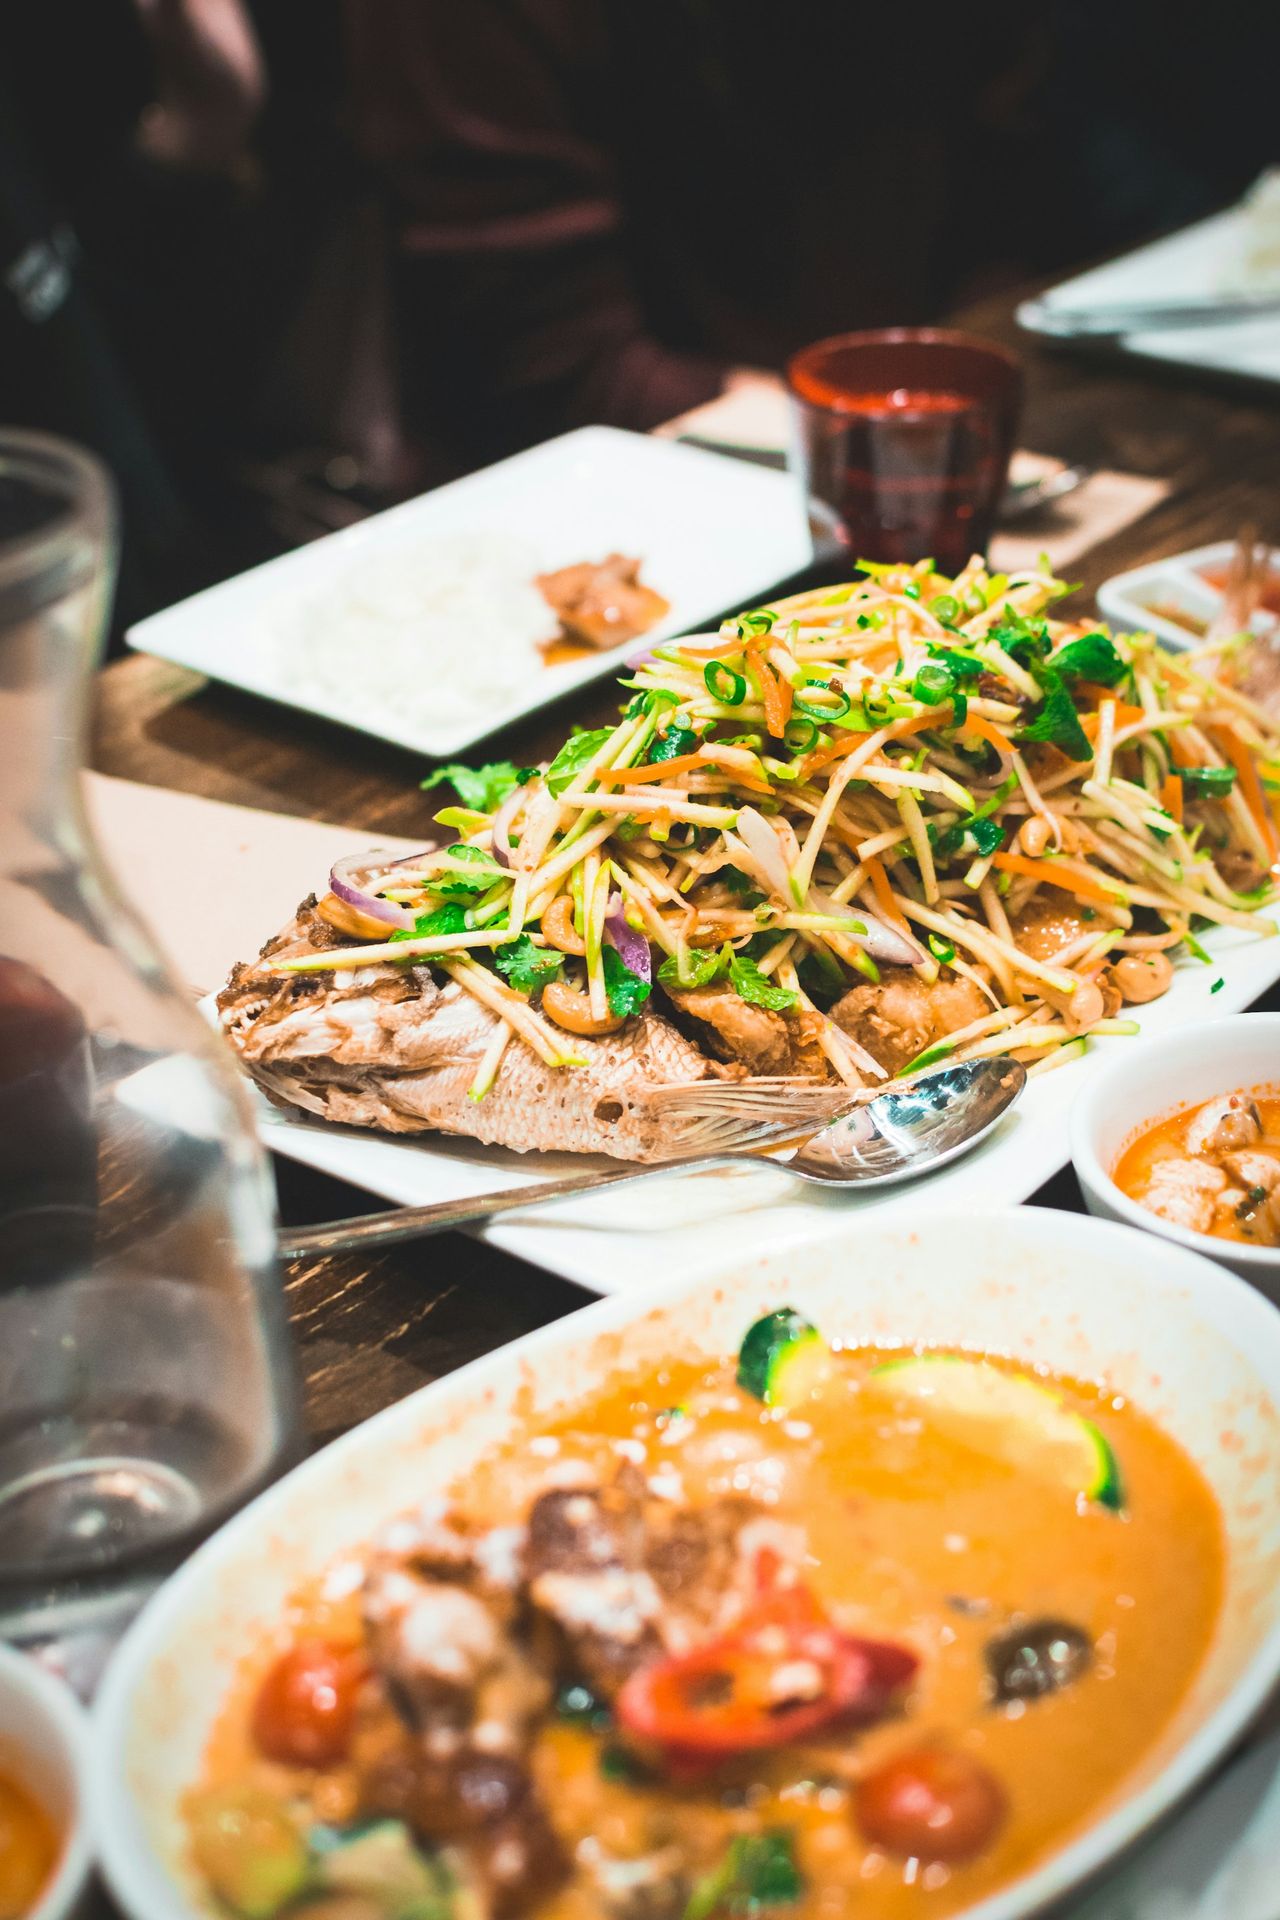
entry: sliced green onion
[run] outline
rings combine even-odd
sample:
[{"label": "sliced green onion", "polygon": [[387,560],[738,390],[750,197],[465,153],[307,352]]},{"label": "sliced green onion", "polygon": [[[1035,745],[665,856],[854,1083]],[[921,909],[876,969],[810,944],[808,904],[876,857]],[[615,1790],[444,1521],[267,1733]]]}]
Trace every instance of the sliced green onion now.
[{"label": "sliced green onion", "polygon": [[916,699],[926,705],[933,706],[940,704],[951,697],[955,689],[956,677],[950,666],[943,662],[930,660],[921,664],[913,680],[911,691]]},{"label": "sliced green onion", "polygon": [[950,964],[956,958],[956,949],[953,943],[940,936],[931,933],[928,937],[928,945],[931,952],[942,964]]},{"label": "sliced green onion", "polygon": [[805,713],[794,715],[788,722],[784,730],[783,739],[786,746],[794,754],[808,753],[814,747],[819,738],[819,729],[814,719],[808,716],[807,709]]},{"label": "sliced green onion", "polygon": [[928,603],[928,610],[943,624],[954,624],[959,620],[962,610],[959,600],[951,595],[943,594],[937,596]]},{"label": "sliced green onion", "polygon": [[1233,789],[1237,777],[1235,768],[1227,766],[1211,766],[1207,767],[1189,767],[1182,769],[1180,775],[1185,791],[1194,796],[1223,797]]},{"label": "sliced green onion", "polygon": [[818,703],[804,698],[797,694],[793,705],[797,711],[821,722],[829,722],[841,719],[850,713],[853,704],[849,696],[841,690],[828,688],[819,683],[816,687],[812,683],[803,691],[810,692],[819,690],[829,694],[827,703]]},{"label": "sliced green onion", "polygon": [[708,692],[724,705],[735,706],[742,704],[747,692],[746,679],[722,661],[714,660],[706,665],[703,676]]}]

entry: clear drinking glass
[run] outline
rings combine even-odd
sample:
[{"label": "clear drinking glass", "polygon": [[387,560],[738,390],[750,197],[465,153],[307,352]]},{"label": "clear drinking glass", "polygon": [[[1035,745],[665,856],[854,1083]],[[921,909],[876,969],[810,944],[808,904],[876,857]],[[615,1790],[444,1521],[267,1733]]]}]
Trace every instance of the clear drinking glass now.
[{"label": "clear drinking glass", "polygon": [[78,791],[85,709],[111,596],[115,541],[111,485],[92,457],[43,435],[0,432],[0,1638],[104,1645],[169,1566],[279,1468],[297,1431],[294,1375],[274,1256],[271,1188],[238,1078],[94,852]]}]

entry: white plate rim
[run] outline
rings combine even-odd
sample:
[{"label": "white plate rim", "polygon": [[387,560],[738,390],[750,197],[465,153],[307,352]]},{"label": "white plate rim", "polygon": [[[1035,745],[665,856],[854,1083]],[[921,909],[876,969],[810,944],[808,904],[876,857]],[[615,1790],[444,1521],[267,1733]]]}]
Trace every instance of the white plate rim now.
[{"label": "white plate rim", "polygon": [[[137,1920],[165,1920],[145,1898],[146,1874],[138,1871],[125,1843],[129,1797],[117,1756],[123,1748],[129,1697],[148,1664],[150,1642],[180,1616],[188,1591],[238,1547],[239,1539],[290,1494],[314,1481],[318,1488],[354,1454],[392,1434],[434,1398],[482,1387],[514,1364],[580,1339],[617,1330],[687,1296],[699,1283],[677,1274],[642,1301],[625,1296],[608,1298],[539,1328],[430,1383],[329,1443],[256,1498],[209,1539],[155,1595],[125,1635],[109,1666],[92,1712],[88,1778],[90,1824],[106,1879],[119,1904]],[[965,1910],[964,1920],[1025,1920],[1087,1883],[1179,1804],[1256,1719],[1280,1674],[1279,1620],[1265,1635],[1240,1680],[1154,1780],[1014,1884]],[[1227,1337],[1247,1345],[1251,1322],[1274,1343],[1276,1309],[1243,1280],[1219,1268],[1198,1253],[1152,1239],[1131,1227],[1076,1214],[1041,1216],[1024,1209],[986,1209],[976,1216],[1014,1235],[1044,1231],[1086,1260],[1099,1237],[1127,1247],[1153,1293],[1181,1291]],[[944,1214],[920,1225],[946,1243],[949,1217]],[[884,1226],[914,1239],[921,1229],[888,1220]],[[973,1226],[975,1215],[954,1215],[956,1225]],[[194,1920],[194,1910],[186,1909],[180,1920]]]}]

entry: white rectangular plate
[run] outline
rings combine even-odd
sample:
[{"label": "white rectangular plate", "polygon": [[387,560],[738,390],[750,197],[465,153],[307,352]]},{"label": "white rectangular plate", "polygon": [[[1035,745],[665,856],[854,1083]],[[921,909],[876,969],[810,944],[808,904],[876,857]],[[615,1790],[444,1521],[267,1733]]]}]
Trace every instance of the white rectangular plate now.
[{"label": "white rectangular plate", "polygon": [[[131,645],[255,694],[348,725],[432,757],[452,755],[592,679],[620,670],[622,658],[637,647],[683,633],[744,605],[809,563],[812,546],[793,477],[653,437],[593,426],[563,436],[254,568],[136,624],[126,636]],[[383,713],[356,721],[338,693],[296,685],[280,642],[286,623],[343,594],[343,579],[382,555],[397,560],[422,547],[480,538],[514,541],[530,556],[529,575],[619,551],[642,560],[641,580],[670,601],[670,614],[639,641],[549,667],[530,638],[527,673],[498,700],[486,689],[483,657],[468,661],[475,702],[463,710],[413,718],[392,700]],[[351,684],[360,681],[364,645],[352,636]],[[424,654],[422,670],[428,685],[437,662]],[[456,645],[466,658],[467,632],[459,631]],[[553,633],[556,622],[548,607],[545,633]]]},{"label": "white rectangular plate", "polygon": [[[1205,938],[1214,963],[1179,962],[1174,984],[1165,998],[1132,1012],[1143,1028],[1138,1037],[1094,1040],[1087,1056],[1030,1082],[1023,1098],[986,1143],[969,1156],[929,1177],[867,1196],[802,1187],[767,1167],[744,1166],[650,1180],[629,1188],[504,1217],[475,1230],[484,1240],[600,1294],[639,1290],[674,1274],[695,1273],[739,1256],[745,1261],[779,1247],[826,1239],[854,1214],[1009,1204],[1023,1200],[1067,1162],[1066,1112],[1083,1080],[1110,1048],[1159,1046],[1162,1033],[1245,1009],[1280,978],[1280,940],[1224,929]],[[402,1205],[417,1205],[514,1187],[613,1162],[575,1155],[521,1155],[444,1135],[398,1138],[293,1119],[259,1100],[262,1137],[270,1149]]]},{"label": "white rectangular plate", "polygon": [[[1019,322],[1036,332],[1035,310],[1042,306],[1074,310],[1133,303],[1149,304],[1211,299],[1218,293],[1238,289],[1246,213],[1238,206],[1066,281],[1018,310]],[[1155,330],[1123,337],[1124,352],[1143,358],[1280,384],[1280,313],[1213,325]]]}]

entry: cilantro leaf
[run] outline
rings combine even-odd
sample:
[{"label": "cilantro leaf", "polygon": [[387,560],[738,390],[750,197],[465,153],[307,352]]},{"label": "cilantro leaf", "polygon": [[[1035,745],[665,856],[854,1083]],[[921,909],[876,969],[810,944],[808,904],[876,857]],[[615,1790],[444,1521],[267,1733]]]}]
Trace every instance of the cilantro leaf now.
[{"label": "cilantro leaf", "polygon": [[799,1902],[805,1892],[805,1882],[795,1860],[792,1836],[787,1830],[774,1828],[756,1835],[738,1834],[731,1839],[721,1863],[694,1884],[682,1920],[735,1920]]},{"label": "cilantro leaf", "polygon": [[602,948],[601,957],[605,988],[610,1012],[617,1016],[627,1017],[639,1011],[651,994],[651,985],[629,969],[615,948],[607,945]]},{"label": "cilantro leaf", "polygon": [[1092,632],[1069,642],[1056,653],[1050,663],[1052,670],[1068,680],[1082,678],[1111,688],[1125,678],[1129,669],[1110,639],[1102,632]]},{"label": "cilantro leaf", "polygon": [[560,750],[547,772],[546,779],[550,792],[557,797],[572,785],[613,732],[610,727],[582,731],[571,737]]},{"label": "cilantro leaf", "polygon": [[535,993],[561,975],[563,957],[556,951],[538,947],[526,933],[513,942],[497,949],[494,956],[497,969],[518,992]]},{"label": "cilantro leaf", "polygon": [[413,930],[397,929],[388,934],[389,943],[421,938],[445,936],[466,931],[466,916],[463,907],[452,900],[432,911],[418,915]]},{"label": "cilantro leaf", "polygon": [[737,896],[750,896],[754,894],[759,898],[757,883],[754,878],[735,866],[729,865],[716,870],[715,877],[723,883],[731,893]]},{"label": "cilantro leaf", "polygon": [[957,683],[962,684],[976,682],[982,673],[989,670],[985,662],[974,655],[952,648],[931,644],[927,647],[929,657],[949,667]]},{"label": "cilantro leaf", "polygon": [[492,813],[517,786],[537,777],[537,769],[517,767],[511,761],[498,761],[473,769],[457,763],[441,766],[420,783],[422,791],[428,791],[445,782],[451,784],[464,805],[478,812]]},{"label": "cilantro leaf", "polygon": [[648,756],[653,763],[663,762],[694,751],[700,743],[700,737],[694,730],[674,724],[656,738]]},{"label": "cilantro leaf", "polygon": [[[626,705],[624,712],[626,717],[633,718],[643,714],[650,714],[665,708],[673,708],[679,705],[679,696],[663,688],[651,688],[638,691]],[[634,682],[623,681],[623,685],[634,685]]]},{"label": "cilantro leaf", "polygon": [[1036,717],[1020,729],[1021,740],[1042,742],[1056,747],[1072,760],[1083,762],[1093,758],[1093,749],[1081,726],[1075,704],[1065,682],[1053,667],[1042,669],[1040,677],[1044,698]]},{"label": "cilantro leaf", "polygon": [[456,862],[474,865],[477,870],[474,876],[453,871],[446,871],[432,875],[428,889],[446,899],[464,898],[482,893],[504,876],[490,854],[479,848],[458,844],[447,849],[448,856]]},{"label": "cilantro leaf", "polygon": [[723,948],[718,951],[687,949],[685,974],[681,976],[676,955],[671,955],[664,959],[658,970],[659,983],[667,987],[683,990],[705,986],[720,978],[728,969],[732,948]]},{"label": "cilantro leaf", "polygon": [[961,854],[985,856],[999,850],[1004,845],[1005,833],[994,820],[979,812],[962,818],[940,833],[930,835],[938,858],[946,860]]},{"label": "cilantro leaf", "polygon": [[1022,616],[1010,605],[1006,603],[1003,620],[990,631],[988,638],[1013,658],[1028,667],[1045,658],[1051,645],[1047,624],[1043,620],[1035,621]]},{"label": "cilantro leaf", "polygon": [[745,1002],[771,1010],[780,1011],[793,1007],[799,998],[794,991],[773,985],[769,978],[762,974],[756,961],[744,955],[735,955],[730,964],[729,973],[732,986]]}]

